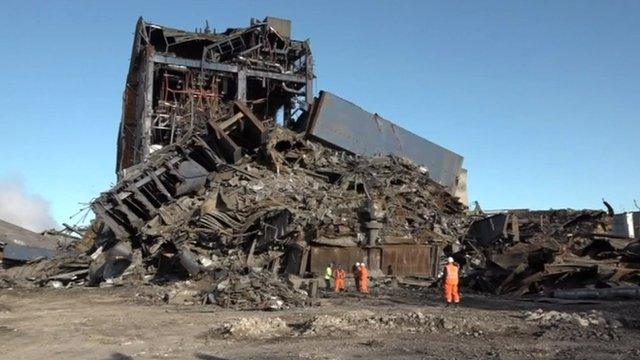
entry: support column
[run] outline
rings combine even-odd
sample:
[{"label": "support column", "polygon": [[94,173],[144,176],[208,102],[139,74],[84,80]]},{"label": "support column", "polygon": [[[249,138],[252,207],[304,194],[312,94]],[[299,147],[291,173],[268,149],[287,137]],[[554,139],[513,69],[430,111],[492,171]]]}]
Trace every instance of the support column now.
[{"label": "support column", "polygon": [[237,87],[236,100],[237,100],[243,103],[246,103],[246,94],[247,82],[246,73],[244,69],[240,69],[237,74]]},{"label": "support column", "polygon": [[142,134],[141,153],[141,162],[145,161],[150,153],[152,131],[153,97],[154,71],[155,65],[152,54],[148,54],[147,58],[145,78],[145,93],[143,110],[141,136]]},{"label": "support column", "polygon": [[[312,55],[309,53],[306,57],[305,61],[306,63],[306,78],[305,95],[308,106],[312,105],[314,99],[313,90],[313,82],[314,76],[313,65],[314,67]],[[304,110],[309,110],[308,108]]]}]

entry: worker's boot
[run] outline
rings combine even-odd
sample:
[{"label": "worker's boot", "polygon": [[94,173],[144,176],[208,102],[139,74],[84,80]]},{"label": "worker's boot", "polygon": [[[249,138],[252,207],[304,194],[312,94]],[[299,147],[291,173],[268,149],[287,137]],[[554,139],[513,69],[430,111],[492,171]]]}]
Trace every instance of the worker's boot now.
[{"label": "worker's boot", "polygon": [[448,307],[452,304],[450,302],[446,302],[445,307],[449,308]]}]

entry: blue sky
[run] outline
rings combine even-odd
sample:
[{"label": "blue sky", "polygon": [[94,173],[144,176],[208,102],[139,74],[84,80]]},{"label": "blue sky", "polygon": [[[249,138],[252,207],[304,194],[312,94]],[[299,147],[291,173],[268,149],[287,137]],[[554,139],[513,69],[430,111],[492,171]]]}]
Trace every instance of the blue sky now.
[{"label": "blue sky", "polygon": [[640,1],[445,1],[359,1],[226,1],[171,2],[167,1],[5,1],[0,16],[0,66],[4,86],[0,87],[0,152],[0,178],[22,181],[28,192],[49,200],[54,218],[61,223],[115,181],[116,134],[120,117],[122,93],[129,61],[134,26],[138,17],[173,27],[191,29],[203,26],[206,19],[216,30],[247,25],[251,17],[277,16],[292,19],[295,38],[311,38],[317,69],[317,89],[326,89],[463,155],[469,172],[469,200],[479,200],[484,208],[599,208],[603,196],[619,211],[634,209],[633,198],[640,199],[640,161],[637,153],[640,140]]}]

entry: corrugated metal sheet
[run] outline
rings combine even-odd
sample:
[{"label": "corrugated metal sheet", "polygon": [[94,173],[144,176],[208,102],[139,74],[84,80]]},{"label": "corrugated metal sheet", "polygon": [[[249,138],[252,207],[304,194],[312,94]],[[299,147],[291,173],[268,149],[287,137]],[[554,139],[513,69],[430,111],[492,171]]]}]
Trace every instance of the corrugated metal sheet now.
[{"label": "corrugated metal sheet", "polygon": [[463,157],[423,138],[375,114],[371,114],[356,105],[328,92],[322,91],[316,104],[307,130],[307,134],[317,139],[354,153],[365,155],[394,154],[409,158],[418,164],[426,166],[429,170],[431,178],[443,185],[453,194],[456,187],[456,178],[460,171],[463,161]]},{"label": "corrugated metal sheet", "polygon": [[437,246],[421,245],[387,245],[382,248],[382,272],[388,274],[390,269],[394,275],[406,276],[407,275],[420,275],[436,277],[438,272],[438,250]]},{"label": "corrugated metal sheet", "polygon": [[339,264],[349,271],[350,271],[352,265],[357,262],[361,262],[367,260],[367,254],[366,250],[358,247],[338,247],[316,246],[311,247],[310,255],[309,270],[314,273],[318,274],[322,274],[329,263]]},{"label": "corrugated metal sheet", "polygon": [[[379,249],[372,249],[372,256],[376,257],[381,256],[381,269],[384,274],[388,274],[390,269],[393,275],[405,276],[408,275],[419,275],[436,277],[438,272],[438,247],[429,245],[386,245]],[[351,267],[357,262],[363,262],[371,263],[375,262],[368,258],[368,250],[358,247],[344,247],[312,246],[310,253],[309,271],[318,274],[322,274],[329,263],[339,264],[350,271]]]}]

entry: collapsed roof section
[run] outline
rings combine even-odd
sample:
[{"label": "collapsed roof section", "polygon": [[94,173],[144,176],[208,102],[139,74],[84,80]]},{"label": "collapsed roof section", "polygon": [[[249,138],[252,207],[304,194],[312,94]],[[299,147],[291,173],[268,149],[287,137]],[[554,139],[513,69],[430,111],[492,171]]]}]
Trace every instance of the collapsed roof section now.
[{"label": "collapsed roof section", "polygon": [[248,27],[228,29],[220,34],[208,29],[192,32],[174,29],[149,23],[140,18],[136,27],[129,72],[124,93],[123,112],[119,133],[116,171],[120,179],[127,168],[142,162],[155,150],[177,142],[182,138],[206,132],[208,121],[222,123],[234,114],[234,105],[236,101],[246,104],[258,117],[274,123],[280,115],[285,126],[292,126],[313,101],[313,59],[308,41],[291,40],[291,24],[289,20],[268,17],[261,21],[252,19]]},{"label": "collapsed roof section", "polygon": [[450,193],[454,194],[459,186],[463,157],[447,149],[421,137],[383,118],[376,113],[370,113],[356,105],[329,92],[321,91],[318,99],[315,103],[306,131],[307,135],[326,144],[357,154],[368,156],[385,155],[395,155],[409,158],[417,164],[422,165],[431,178],[447,188]]}]

